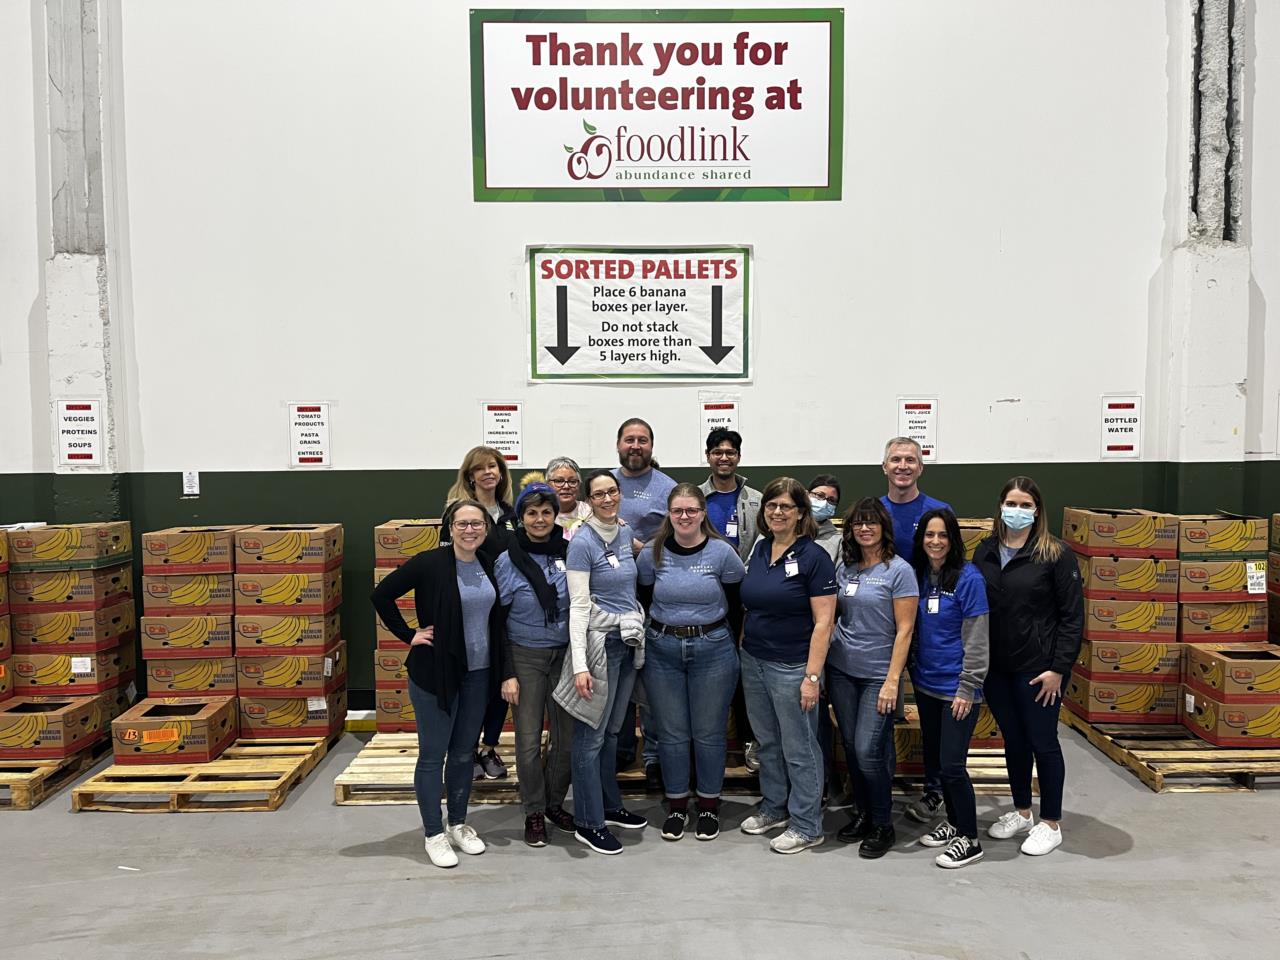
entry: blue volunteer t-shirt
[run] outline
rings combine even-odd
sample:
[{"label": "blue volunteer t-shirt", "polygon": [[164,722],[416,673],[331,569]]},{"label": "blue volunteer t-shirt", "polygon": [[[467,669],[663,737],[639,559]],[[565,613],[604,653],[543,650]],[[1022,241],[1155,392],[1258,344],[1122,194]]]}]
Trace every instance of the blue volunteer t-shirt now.
[{"label": "blue volunteer t-shirt", "polygon": [[[739,543],[737,511],[738,492],[721,492],[717,491],[706,495],[707,511],[708,518],[718,533],[736,547]],[[734,534],[730,535],[726,530],[731,519],[735,522]]]},{"label": "blue volunteer t-shirt", "polygon": [[672,478],[659,470],[653,469],[638,477],[625,477],[620,468],[615,468],[614,473],[621,495],[619,514],[631,529],[631,535],[645,544],[649,542],[656,532],[667,512],[667,498],[676,484]]},{"label": "blue volunteer t-shirt", "polygon": [[[834,566],[829,555],[808,537],[800,537],[775,565],[770,563],[773,537],[762,537],[752,551],[741,589],[741,598],[746,611],[743,648],[754,657],[764,660],[794,664],[807,662],[814,623],[810,601],[811,597],[832,595],[836,590]],[[787,577],[789,561],[794,561],[794,573]]]},{"label": "blue volunteer t-shirt", "polygon": [[530,555],[533,562],[541,569],[548,584],[556,588],[560,615],[558,621],[547,624],[545,611],[528,580],[512,563],[505,551],[497,560],[495,571],[500,603],[510,607],[507,623],[508,636],[511,642],[520,646],[540,648],[558,648],[568,645],[568,615],[569,605],[565,561],[547,555]]},{"label": "blue volunteer t-shirt", "polygon": [[856,564],[848,566],[842,561],[836,571],[837,595],[837,616],[827,661],[849,676],[864,679],[887,678],[897,629],[893,600],[918,596],[919,590],[912,567],[896,555],[890,561],[860,570]]},{"label": "blue volunteer t-shirt", "polygon": [[469,670],[484,669],[490,667],[489,646],[489,615],[496,598],[496,592],[479,561],[466,562],[459,560],[457,564],[457,581],[462,607],[465,645]]},{"label": "blue volunteer t-shirt", "polygon": [[951,509],[949,504],[931,497],[921,492],[914,500],[901,504],[895,504],[885,495],[879,499],[889,512],[893,523],[893,537],[895,553],[910,565],[913,559],[913,549],[915,532],[920,519],[928,510],[939,509]]},{"label": "blue volunteer t-shirt", "polygon": [[[637,569],[627,528],[621,528],[612,543],[607,544],[588,523],[583,523],[570,543],[567,554],[567,566],[569,571],[590,572],[590,591],[592,599],[601,610],[612,613],[638,612],[640,608],[635,589]],[[617,563],[610,562],[611,556]]]},{"label": "blue volunteer t-shirt", "polygon": [[661,566],[655,569],[652,546],[646,546],[637,559],[638,583],[655,587],[650,613],[652,619],[669,626],[704,626],[723,619],[728,611],[722,584],[741,582],[745,574],[744,566],[734,549],[724,540],[709,538],[695,554],[683,555],[664,548]]},{"label": "blue volunteer t-shirt", "polygon": [[[922,585],[917,616],[917,633],[911,672],[913,685],[920,691],[945,699],[955,697],[964,660],[962,640],[962,622],[989,613],[985,580],[976,566],[966,561],[953,593],[940,591],[926,580]],[[929,613],[930,598],[937,599],[937,613]],[[981,686],[975,690],[975,700],[981,699]]]}]

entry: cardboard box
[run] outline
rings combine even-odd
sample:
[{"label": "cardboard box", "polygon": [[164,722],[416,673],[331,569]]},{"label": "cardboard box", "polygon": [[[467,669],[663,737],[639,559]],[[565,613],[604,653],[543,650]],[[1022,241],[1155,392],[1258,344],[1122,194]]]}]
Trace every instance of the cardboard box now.
[{"label": "cardboard box", "polygon": [[104,732],[108,730],[110,722],[125,712],[135,702],[137,695],[137,687],[133,681],[123,686],[109,689],[98,695],[97,699],[101,709],[102,717],[102,727]]},{"label": "cardboard box", "polygon": [[235,532],[235,572],[240,573],[321,573],[341,567],[343,552],[343,527],[339,524],[264,524],[240,529]]},{"label": "cardboard box", "polygon": [[405,665],[408,651],[401,644],[403,650],[375,650],[374,659],[374,670],[375,688],[396,690],[407,688],[408,680],[407,669]]},{"label": "cardboard box", "polygon": [[1267,605],[1268,613],[1268,638],[1273,642],[1280,643],[1280,591],[1276,592],[1269,592]]},{"label": "cardboard box", "polygon": [[181,614],[194,615],[227,615],[233,613],[233,574],[188,574],[171,576],[143,576],[143,612],[149,616]]},{"label": "cardboard box", "polygon": [[1280,552],[1274,552],[1268,553],[1267,566],[1267,574],[1266,579],[1268,592],[1280,592]]},{"label": "cardboard box", "polygon": [[221,658],[195,659],[153,659],[144,661],[148,696],[226,694],[237,693],[237,675],[235,658],[229,656]]},{"label": "cardboard box", "polygon": [[1142,510],[1068,507],[1064,510],[1062,537],[1075,552],[1086,556],[1131,557],[1163,559],[1176,559],[1178,550],[1179,520],[1176,516]]},{"label": "cardboard box", "polygon": [[[0,574],[0,616],[8,615],[10,611],[8,576],[7,574]],[[0,540],[4,539],[0,536]]]},{"label": "cardboard box", "polygon": [[242,654],[235,658],[238,677],[237,683],[239,695],[263,698],[324,696],[345,685],[347,673],[347,662],[345,644],[339,643],[321,655],[309,656],[247,656]]},{"label": "cardboard box", "polygon": [[7,615],[0,615],[0,661],[10,656],[13,651],[11,632],[11,618]]},{"label": "cardboard box", "polygon": [[8,575],[11,613],[37,613],[54,610],[95,610],[132,598],[133,574],[131,564],[126,564],[89,570],[65,570],[12,572]]},{"label": "cardboard box", "polygon": [[236,615],[247,614],[311,616],[324,616],[337,609],[342,602],[342,586],[341,569],[321,573],[302,573],[234,574],[234,601]]},{"label": "cardboard box", "polygon": [[1217,514],[1183,515],[1178,518],[1180,531],[1178,553],[1180,558],[1196,560],[1219,559],[1261,559],[1267,550],[1268,524],[1264,518],[1222,513]]},{"label": "cardboard box", "polygon": [[918,777],[924,773],[923,741],[918,719],[910,722],[895,725],[893,730],[896,762],[896,774],[900,776]]},{"label": "cardboard box", "polygon": [[1180,562],[1179,587],[1179,601],[1184,602],[1210,602],[1264,600],[1266,591],[1266,566],[1263,560],[1218,560],[1212,561],[1184,560]]},{"label": "cardboard box", "polygon": [[237,655],[256,655],[262,653],[275,653],[291,655],[307,655],[322,654],[341,640],[340,615],[336,612],[323,616],[289,616],[241,614],[235,618],[236,645]]},{"label": "cardboard box", "polygon": [[[390,651],[397,650],[403,652],[407,649],[407,645],[387,629],[375,614],[375,648],[380,651],[386,650]],[[418,626],[416,612],[401,610],[403,616],[409,626],[416,630]]]},{"label": "cardboard box", "polygon": [[236,696],[185,696],[160,698],[148,697],[111,722],[112,743],[115,762],[119,764],[198,763],[215,759],[238,737],[238,710]]},{"label": "cardboard box", "polygon": [[1171,641],[1176,640],[1178,625],[1178,607],[1176,603],[1144,600],[1086,600],[1084,638],[1092,640],[1137,640],[1158,641],[1165,636]]},{"label": "cardboard box", "polygon": [[389,521],[374,528],[374,561],[376,567],[397,567],[416,554],[437,548],[441,541],[441,521],[437,519],[411,520],[402,519]]},{"label": "cardboard box", "polygon": [[957,518],[964,546],[966,560],[971,560],[979,544],[993,533],[993,520],[989,518]]},{"label": "cardboard box", "polygon": [[1080,569],[1084,594],[1087,599],[1102,600],[1146,600],[1175,601],[1178,597],[1179,562],[1175,560],[1156,560],[1137,558],[1088,557],[1078,554],[1076,558]]},{"label": "cardboard box", "polygon": [[1280,647],[1262,641],[1261,643],[1205,644],[1187,648],[1184,682],[1194,690],[1223,704],[1248,703],[1265,703],[1280,704]]},{"label": "cardboard box", "polygon": [[1271,516],[1270,527],[1269,549],[1272,551],[1280,552],[1280,513],[1276,513]]},{"label": "cardboard box", "polygon": [[1135,682],[1178,683],[1181,679],[1183,649],[1171,637],[1169,642],[1142,642],[1099,640],[1084,640],[1073,671],[1086,679]]},{"label": "cardboard box", "polygon": [[70,756],[97,740],[103,733],[99,698],[91,696],[15,696],[0,704],[0,759],[60,759]]},{"label": "cardboard box", "polygon": [[1004,743],[1002,734],[995,719],[988,706],[984,703],[979,703],[976,708],[979,712],[975,727],[970,743],[971,748],[987,748],[1002,747]]},{"label": "cardboard box", "polygon": [[128,560],[131,554],[131,524],[125,521],[27,527],[7,532],[11,571],[25,571],[88,569],[116,565]]},{"label": "cardboard box", "polygon": [[29,654],[15,653],[11,659],[15,680],[15,688],[18,694],[75,696],[97,694],[129,682],[136,677],[136,656],[133,641],[130,639],[115,648],[88,654]]},{"label": "cardboard box", "polygon": [[[403,611],[412,611],[416,612],[415,597],[415,592],[411,590],[398,598],[395,605]],[[394,568],[389,567],[377,567],[374,571],[373,580],[375,588]]]},{"label": "cardboard box", "polygon": [[1179,684],[1144,681],[1133,682],[1108,679],[1092,679],[1073,672],[1068,678],[1062,705],[1089,722],[1137,723],[1143,724],[1172,723],[1178,720]]},{"label": "cardboard box", "polygon": [[10,567],[8,539],[7,531],[0,529],[0,574],[7,573]]},{"label": "cardboard box", "polygon": [[1180,603],[1179,640],[1184,643],[1202,643],[1241,642],[1267,639],[1267,603],[1258,601],[1219,603]]},{"label": "cardboard box", "polygon": [[233,618],[229,615],[215,616],[209,615],[179,616],[144,616],[141,621],[141,649],[143,659],[202,659],[232,657],[234,652]]},{"label": "cardboard box", "polygon": [[416,715],[406,687],[398,689],[375,689],[375,724],[377,732],[416,732]]},{"label": "cardboard box", "polygon": [[1185,727],[1207,742],[1223,747],[1280,747],[1280,703],[1248,703],[1224,704],[1187,685],[1181,687],[1182,703],[1181,720]]},{"label": "cardboard box", "polygon": [[142,571],[144,575],[163,575],[232,573],[234,569],[234,533],[246,525],[208,526],[175,527],[143,534],[141,542],[142,551]]},{"label": "cardboard box", "polygon": [[5,660],[0,660],[0,702],[7,700],[15,694],[11,664]]},{"label": "cardboard box", "polygon": [[94,653],[116,647],[122,642],[121,638],[131,635],[136,629],[135,606],[131,598],[107,607],[95,610],[70,610],[51,612],[14,614],[11,618],[14,651],[24,653]]},{"label": "cardboard box", "polygon": [[240,697],[240,714],[241,736],[248,738],[331,737],[343,731],[347,710],[347,690],[339,689],[325,696],[284,698]]}]

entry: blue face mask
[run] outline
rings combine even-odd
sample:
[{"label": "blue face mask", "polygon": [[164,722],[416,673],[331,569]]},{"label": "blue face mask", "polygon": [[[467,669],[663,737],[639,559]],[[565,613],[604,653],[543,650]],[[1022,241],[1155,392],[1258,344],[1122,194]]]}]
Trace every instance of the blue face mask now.
[{"label": "blue face mask", "polygon": [[1034,522],[1035,514],[1035,508],[1002,506],[1001,513],[1001,518],[1006,527],[1013,530],[1022,530],[1028,527]]},{"label": "blue face mask", "polygon": [[812,514],[815,522],[821,523],[833,517],[836,511],[836,506],[823,498],[811,497],[810,499]]}]

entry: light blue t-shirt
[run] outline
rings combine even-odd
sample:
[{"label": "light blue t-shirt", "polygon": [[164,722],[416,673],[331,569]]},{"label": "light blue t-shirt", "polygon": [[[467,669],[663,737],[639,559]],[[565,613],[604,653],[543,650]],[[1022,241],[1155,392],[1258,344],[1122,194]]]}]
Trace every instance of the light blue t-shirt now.
[{"label": "light blue t-shirt", "polygon": [[695,554],[681,555],[668,548],[664,549],[661,566],[655,569],[652,546],[646,546],[637,559],[638,583],[654,586],[654,595],[650,610],[652,619],[669,626],[704,626],[722,619],[727,615],[727,606],[722,584],[741,582],[745,575],[745,568],[733,547],[723,540],[709,538]]},{"label": "light blue t-shirt", "polygon": [[631,535],[645,544],[652,539],[667,512],[667,499],[676,482],[660,470],[652,469],[639,477],[625,477],[620,468],[615,468],[614,473],[622,497],[619,507],[619,514],[631,530]]},{"label": "light blue t-shirt", "polygon": [[508,553],[504,552],[497,560],[495,571],[500,604],[510,607],[507,623],[508,639],[518,646],[541,648],[558,648],[568,645],[568,611],[569,607],[565,561],[546,555],[531,555],[531,559],[542,571],[548,584],[556,589],[558,597],[559,621],[546,623],[546,613],[527,579],[510,560]]},{"label": "light blue t-shirt", "polygon": [[879,679],[887,677],[897,630],[893,599],[919,597],[919,588],[912,567],[900,557],[895,556],[886,564],[882,563],[859,571],[857,564],[850,567],[841,562],[836,571],[837,595],[837,617],[827,661],[849,676],[865,679]]},{"label": "light blue t-shirt", "polygon": [[469,670],[487,669],[490,665],[489,642],[489,616],[496,599],[496,590],[478,561],[466,562],[459,560],[457,564],[457,582],[462,604],[465,643]]},{"label": "light blue t-shirt", "polygon": [[611,613],[638,612],[640,608],[635,589],[637,569],[627,528],[621,528],[612,543],[606,544],[589,523],[584,523],[570,542],[567,554],[567,566],[569,570],[590,573],[590,593],[593,600],[601,610]]}]

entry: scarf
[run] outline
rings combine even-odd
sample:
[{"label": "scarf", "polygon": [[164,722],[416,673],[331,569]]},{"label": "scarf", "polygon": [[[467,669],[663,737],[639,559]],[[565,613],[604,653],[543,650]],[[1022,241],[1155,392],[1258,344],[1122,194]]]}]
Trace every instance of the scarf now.
[{"label": "scarf", "polygon": [[508,546],[508,555],[512,564],[528,582],[544,611],[544,621],[547,626],[560,621],[562,612],[559,608],[559,597],[556,588],[547,581],[543,568],[533,558],[536,554],[562,560],[566,558],[568,541],[564,537],[564,530],[558,525],[553,525],[549,539],[544,542],[531,541],[523,526],[517,528]]}]

